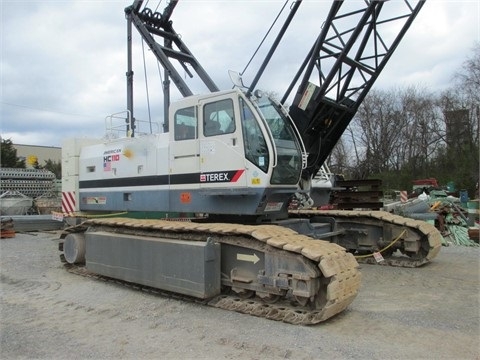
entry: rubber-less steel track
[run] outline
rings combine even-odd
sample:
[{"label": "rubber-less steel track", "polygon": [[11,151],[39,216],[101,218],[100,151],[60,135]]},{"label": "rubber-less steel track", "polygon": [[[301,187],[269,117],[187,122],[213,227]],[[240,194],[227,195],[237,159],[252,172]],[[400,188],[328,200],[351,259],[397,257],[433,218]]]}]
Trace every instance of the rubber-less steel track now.
[{"label": "rubber-less steel track", "polygon": [[[173,236],[177,238],[184,236],[187,240],[191,234],[210,236],[215,236],[216,241],[222,243],[222,236],[236,235],[253,239],[277,249],[298,254],[308,259],[318,267],[323,277],[318,294],[324,299],[318,308],[296,306],[285,300],[274,304],[267,304],[260,300],[248,299],[222,294],[209,300],[208,304],[216,307],[294,324],[315,324],[323,321],[343,311],[355,298],[359,289],[361,276],[358,270],[358,264],[353,255],[347,252],[341,247],[335,244],[301,235],[292,230],[274,225],[247,225],[216,223],[201,223],[178,221],[152,220],[142,220],[121,218],[89,219],[81,225],[82,229],[86,226],[106,226],[115,228],[115,231],[120,232],[124,229],[129,231],[136,230],[142,231],[146,230],[156,233],[160,236]],[[71,232],[80,231],[79,227],[66,231]]]},{"label": "rubber-less steel track", "polygon": [[[410,236],[415,236],[421,244],[422,249],[427,250],[426,253],[418,254],[417,256],[409,257],[404,256],[400,257],[388,257],[378,264],[405,267],[417,267],[427,263],[437,256],[442,246],[442,236],[438,230],[432,225],[424,221],[408,218],[382,211],[373,211],[335,210],[291,210],[290,214],[302,217],[323,216],[333,217],[337,220],[343,220],[355,222],[355,219],[369,219],[378,221],[380,225],[388,223],[410,231]],[[357,261],[363,263],[377,264],[377,261],[372,257],[357,257]],[[360,223],[362,221],[356,220]]]}]

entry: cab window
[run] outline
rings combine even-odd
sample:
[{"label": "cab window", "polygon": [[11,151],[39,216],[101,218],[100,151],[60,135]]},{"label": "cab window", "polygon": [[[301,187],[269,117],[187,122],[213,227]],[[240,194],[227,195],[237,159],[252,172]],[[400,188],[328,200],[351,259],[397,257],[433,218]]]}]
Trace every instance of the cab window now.
[{"label": "cab window", "polygon": [[269,164],[269,155],[267,145],[261,129],[251,110],[242,98],[240,98],[240,106],[242,125],[245,153],[245,157],[263,171],[267,173]]},{"label": "cab window", "polygon": [[182,109],[181,109],[176,112],[174,118],[174,140],[184,140],[195,139],[197,136],[197,121],[196,110],[194,106]]},{"label": "cab window", "polygon": [[235,123],[233,103],[232,99],[225,99],[209,103],[204,105],[203,111],[204,131],[204,136],[211,136],[223,134],[233,133],[235,130]]}]

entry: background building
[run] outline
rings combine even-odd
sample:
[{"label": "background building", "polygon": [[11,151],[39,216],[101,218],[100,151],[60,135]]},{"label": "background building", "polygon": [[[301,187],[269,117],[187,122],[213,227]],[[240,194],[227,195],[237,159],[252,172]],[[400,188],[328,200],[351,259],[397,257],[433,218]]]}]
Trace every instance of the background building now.
[{"label": "background building", "polygon": [[38,161],[38,165],[43,166],[45,165],[45,161],[50,159],[54,162],[61,163],[61,147],[53,147],[32,145],[12,144],[17,151],[17,157],[25,160],[27,168],[32,168],[32,160],[35,159]]}]

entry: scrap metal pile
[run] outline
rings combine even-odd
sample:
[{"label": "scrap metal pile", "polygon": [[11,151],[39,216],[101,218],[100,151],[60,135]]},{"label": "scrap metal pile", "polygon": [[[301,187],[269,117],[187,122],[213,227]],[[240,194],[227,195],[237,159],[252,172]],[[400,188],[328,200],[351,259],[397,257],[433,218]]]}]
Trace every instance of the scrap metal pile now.
[{"label": "scrap metal pile", "polygon": [[429,195],[423,194],[417,198],[409,200],[403,203],[398,203],[391,207],[391,211],[396,214],[419,220],[423,220],[434,224],[440,231],[443,237],[443,245],[479,246],[479,212],[478,208],[479,200],[468,201],[468,203],[461,202],[459,198],[448,196],[444,191],[432,191]]}]

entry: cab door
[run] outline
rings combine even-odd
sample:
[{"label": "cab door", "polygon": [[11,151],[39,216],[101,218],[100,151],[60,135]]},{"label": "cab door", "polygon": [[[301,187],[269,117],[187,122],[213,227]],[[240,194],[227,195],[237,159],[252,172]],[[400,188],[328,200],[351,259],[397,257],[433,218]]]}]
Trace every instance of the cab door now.
[{"label": "cab door", "polygon": [[221,194],[223,189],[230,191],[236,188],[242,188],[246,187],[245,160],[243,148],[242,135],[238,107],[238,97],[227,96],[225,97],[205,100],[200,103],[199,112],[199,116],[201,127],[199,132],[200,146],[200,189],[208,189],[217,190],[216,193]]},{"label": "cab door", "polygon": [[199,157],[200,159],[198,136],[198,106],[191,106],[178,109],[173,113],[173,129],[170,129],[170,189],[194,189],[199,187],[198,182],[198,178],[200,170]]}]

